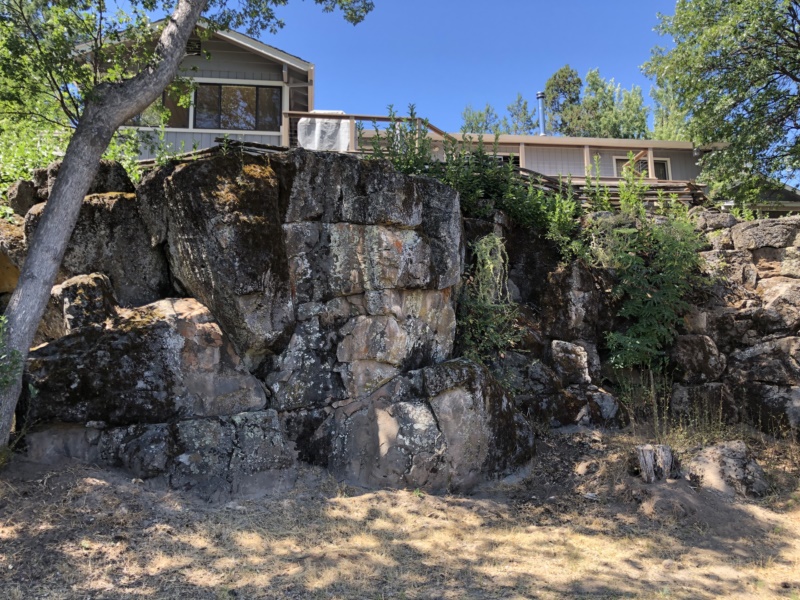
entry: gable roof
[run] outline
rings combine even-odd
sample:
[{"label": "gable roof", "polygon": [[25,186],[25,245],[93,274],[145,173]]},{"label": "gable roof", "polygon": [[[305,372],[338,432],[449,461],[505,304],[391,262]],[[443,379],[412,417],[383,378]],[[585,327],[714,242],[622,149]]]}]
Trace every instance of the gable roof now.
[{"label": "gable roof", "polygon": [[[303,59],[285,52],[273,46],[271,46],[244,34],[231,30],[218,30],[213,32],[213,35],[232,44],[271,60],[282,63],[304,72],[308,72],[315,65]],[[201,21],[196,25],[200,28],[207,29],[206,25]]]},{"label": "gable roof", "polygon": [[[275,47],[271,46],[244,34],[230,30],[218,30],[213,32],[214,36],[253,53],[276,62],[281,63],[303,72],[309,72],[315,65],[303,59],[285,52]],[[88,43],[82,43],[75,48],[75,52],[80,55],[87,53],[92,46]],[[161,19],[151,23],[150,27],[155,27],[167,20]],[[197,28],[209,29],[201,19],[197,24]]]}]

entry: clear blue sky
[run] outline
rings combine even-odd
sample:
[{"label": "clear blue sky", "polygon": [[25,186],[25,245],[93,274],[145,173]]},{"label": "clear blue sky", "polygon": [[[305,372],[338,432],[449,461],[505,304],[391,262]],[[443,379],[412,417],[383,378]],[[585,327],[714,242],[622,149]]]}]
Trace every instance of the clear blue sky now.
[{"label": "clear blue sky", "polygon": [[355,27],[343,20],[340,13],[324,13],[315,2],[294,0],[277,12],[287,25],[277,35],[263,34],[261,40],[316,64],[315,103],[318,109],[340,109],[351,113],[386,114],[386,106],[391,103],[404,112],[409,102],[416,103],[419,114],[435,125],[451,131],[459,130],[462,110],[468,103],[479,109],[489,102],[500,112],[521,92],[532,105],[549,76],[564,64],[570,64],[583,78],[588,70],[597,67],[604,78],[613,78],[624,87],[641,86],[648,102],[651,82],[639,72],[655,44],[667,45],[670,41],[655,34],[658,12],[673,14],[676,0],[566,0],[551,2],[536,0],[375,0],[375,10],[360,24]]}]

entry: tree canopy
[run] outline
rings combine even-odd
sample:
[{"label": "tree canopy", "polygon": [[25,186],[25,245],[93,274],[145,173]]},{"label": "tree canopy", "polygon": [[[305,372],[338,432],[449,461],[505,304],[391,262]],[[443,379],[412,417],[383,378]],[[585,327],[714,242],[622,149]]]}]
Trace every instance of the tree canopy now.
[{"label": "tree canopy", "polygon": [[529,109],[528,101],[518,92],[516,100],[506,107],[507,114],[501,118],[489,103],[482,109],[477,110],[468,105],[462,113],[462,125],[461,129],[462,133],[485,134],[508,134],[523,135],[536,133],[537,125],[536,115],[537,111],[535,107]]},{"label": "tree canopy", "polygon": [[635,85],[629,90],[615,83],[614,79],[606,80],[601,77],[598,69],[590,70],[583,82],[575,70],[566,65],[549,78],[545,87],[545,101],[549,133],[580,137],[629,138],[648,138],[647,120],[649,109],[645,106],[641,88]]},{"label": "tree canopy", "polygon": [[743,201],[754,200],[769,186],[778,182],[796,182],[800,174],[800,89],[800,3],[796,0],[678,0],[674,15],[660,15],[659,32],[675,41],[671,49],[655,48],[644,71],[672,90],[676,106],[688,115],[688,134],[697,145],[724,142],[728,146],[708,155],[703,159],[704,175],[716,194]]}]

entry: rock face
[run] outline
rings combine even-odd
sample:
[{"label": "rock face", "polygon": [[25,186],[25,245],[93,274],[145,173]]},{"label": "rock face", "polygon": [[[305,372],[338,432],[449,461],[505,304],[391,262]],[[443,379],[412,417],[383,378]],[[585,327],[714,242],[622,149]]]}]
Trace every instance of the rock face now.
[{"label": "rock face", "polygon": [[[151,245],[138,211],[136,197],[132,194],[110,193],[87,196],[82,205],[81,212],[62,263],[59,282],[81,274],[100,273],[108,276],[118,300],[124,306],[136,306],[148,303],[172,294],[167,264],[162,248]],[[40,220],[45,204],[37,204],[27,214],[24,227],[26,244],[29,242]]]},{"label": "rock face", "polygon": [[[362,485],[468,491],[483,479],[508,473],[526,463],[534,451],[531,428],[487,370],[466,360],[450,361],[455,335],[455,291],[463,269],[462,225],[457,193],[434,180],[397,174],[387,163],[344,155],[298,150],[264,156],[228,154],[162,168],[146,177],[136,193],[87,196],[63,269],[64,281],[55,288],[40,337],[48,343],[32,351],[28,366],[29,381],[38,392],[21,407],[18,417],[51,426],[28,436],[29,453],[42,458],[60,453],[122,466],[141,478],[162,478],[175,487],[192,488],[209,497],[289,484],[299,460],[327,466],[338,478]],[[26,215],[25,232],[34,230],[41,210],[37,206]]]},{"label": "rock face", "polygon": [[[127,173],[122,165],[115,161],[101,160],[97,172],[88,192],[89,195],[96,194],[103,194],[116,192],[123,193],[133,193],[135,189]],[[45,168],[34,170],[32,184],[39,202],[46,201],[49,197],[61,166],[61,161],[54,161]]]},{"label": "rock face", "polygon": [[[800,216],[741,222],[732,215],[694,208],[695,227],[707,238],[709,250],[702,253],[708,269],[716,278],[714,292],[705,303],[691,308],[669,354],[672,381],[671,408],[674,413],[734,421],[746,420],[773,434],[797,430],[800,426],[800,348],[797,343],[800,322]],[[604,362],[605,335],[626,325],[614,316],[617,310],[610,293],[614,283],[604,272],[578,264],[560,265],[543,250],[534,251],[520,240],[514,229],[503,231],[508,240],[510,286],[529,307],[520,325],[526,328],[520,353],[508,351],[499,366],[512,384],[514,400],[521,410],[549,419],[552,425],[583,423],[607,424],[619,411],[613,392],[615,375]],[[485,233],[498,224],[497,219],[481,228],[471,223],[471,229]]]},{"label": "rock face", "polygon": [[[228,157],[179,165],[168,171],[155,172],[139,187],[140,209],[149,229],[151,246],[167,243],[171,273],[183,291],[209,306],[251,367],[256,368],[285,348],[297,328],[294,320],[339,319],[343,325],[351,310],[366,316],[367,293],[379,312],[388,313],[396,303],[394,290],[432,290],[444,294],[459,281],[462,259],[460,212],[454,191],[431,180],[400,176],[385,163],[360,161],[346,156],[296,151],[268,159]],[[304,338],[315,333],[300,331]],[[307,331],[313,324],[300,326]]]},{"label": "rock face", "polygon": [[39,392],[26,409],[27,418],[42,422],[50,421],[80,423],[99,421],[112,426],[161,423],[190,417],[228,415],[250,410],[260,410],[266,406],[266,395],[260,383],[243,367],[230,342],[226,339],[206,308],[193,299],[161,300],[133,310],[121,310],[109,326],[88,325],[31,352],[28,364],[28,380]]},{"label": "rock face", "polygon": [[483,367],[463,358],[397,376],[367,397],[339,404],[315,433],[316,441],[332,448],[327,465],[333,474],[352,483],[369,486],[418,488],[433,491],[467,491],[488,475],[509,472],[525,463],[533,454],[533,436],[529,426],[516,410],[502,389]]}]

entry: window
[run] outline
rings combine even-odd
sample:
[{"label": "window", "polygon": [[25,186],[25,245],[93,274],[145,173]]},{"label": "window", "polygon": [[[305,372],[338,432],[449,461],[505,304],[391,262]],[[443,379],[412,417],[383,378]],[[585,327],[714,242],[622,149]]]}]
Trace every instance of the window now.
[{"label": "window", "polygon": [[165,127],[172,128],[189,128],[189,111],[188,107],[181,107],[178,102],[179,96],[164,91],[161,98],[152,104],[141,113],[128,121],[126,125],[149,127],[160,127],[162,123],[162,117],[165,109],[169,110],[169,115],[164,123]]},{"label": "window", "polygon": [[[655,178],[661,180],[671,180],[671,172],[669,159],[654,159],[654,164]],[[615,169],[617,177],[622,177],[623,173],[624,165],[629,162],[628,158],[619,157],[615,157]],[[646,159],[637,161],[634,168],[637,173],[647,176],[648,170],[648,161]]]},{"label": "window", "polygon": [[262,131],[278,131],[280,127],[282,109],[281,104],[281,87],[263,87],[235,85],[200,84],[196,90],[195,111],[195,129],[249,130]]}]

